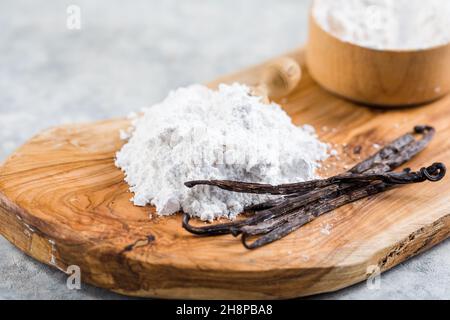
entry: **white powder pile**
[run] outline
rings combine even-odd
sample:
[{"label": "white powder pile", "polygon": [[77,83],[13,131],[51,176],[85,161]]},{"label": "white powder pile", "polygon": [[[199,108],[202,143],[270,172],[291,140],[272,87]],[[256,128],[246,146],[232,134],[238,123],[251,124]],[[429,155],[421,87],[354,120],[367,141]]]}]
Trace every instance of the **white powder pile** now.
[{"label": "white powder pile", "polygon": [[248,87],[237,84],[229,86],[224,84],[216,91],[197,85],[179,89],[173,92],[162,102],[144,110],[143,115],[135,118],[130,133],[129,140],[117,154],[116,165],[125,172],[126,180],[134,194],[133,201],[135,205],[142,206],[149,204],[156,206],[157,212],[162,215],[169,215],[182,210],[193,216],[210,221],[220,217],[232,219],[242,211],[244,207],[266,199],[259,195],[238,194],[206,186],[202,186],[191,189],[184,186],[184,182],[192,180],[215,179],[275,184],[305,181],[316,177],[315,171],[320,165],[320,161],[327,158],[328,145],[320,142],[311,126],[295,127],[288,115],[276,104],[262,104],[261,98],[250,96]]},{"label": "white powder pile", "polygon": [[377,49],[396,50],[406,50],[423,49],[450,43],[450,0],[315,0],[313,14],[316,20],[322,28],[342,40],[366,47]]}]

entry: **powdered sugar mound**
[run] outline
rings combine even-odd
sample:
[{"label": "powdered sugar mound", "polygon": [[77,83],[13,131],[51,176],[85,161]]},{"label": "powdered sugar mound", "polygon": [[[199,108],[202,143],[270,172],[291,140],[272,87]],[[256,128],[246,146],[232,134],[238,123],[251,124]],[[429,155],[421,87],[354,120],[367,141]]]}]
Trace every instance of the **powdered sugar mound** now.
[{"label": "powdered sugar mound", "polygon": [[276,104],[262,104],[261,98],[250,96],[250,88],[237,84],[232,85],[221,85],[216,92],[203,86],[196,85],[174,91],[161,103],[145,109],[143,115],[134,120],[129,140],[117,154],[116,165],[125,172],[126,180],[134,194],[133,203],[141,207],[150,204],[155,205],[160,215],[169,215],[181,210],[204,220],[213,220],[220,217],[224,217],[232,219],[242,212],[244,207],[266,199],[265,196],[234,193],[211,187],[203,186],[190,189],[184,186],[184,182],[192,180],[207,179],[231,180],[275,184],[304,181],[316,178],[315,172],[321,161],[327,158],[328,146],[317,139],[314,129],[310,126],[297,127],[293,125],[288,115]]},{"label": "powdered sugar mound", "polygon": [[325,0],[315,0],[313,12],[316,21],[326,30],[342,40],[363,46],[376,49],[405,50],[424,49],[450,43],[450,1],[446,0]]}]

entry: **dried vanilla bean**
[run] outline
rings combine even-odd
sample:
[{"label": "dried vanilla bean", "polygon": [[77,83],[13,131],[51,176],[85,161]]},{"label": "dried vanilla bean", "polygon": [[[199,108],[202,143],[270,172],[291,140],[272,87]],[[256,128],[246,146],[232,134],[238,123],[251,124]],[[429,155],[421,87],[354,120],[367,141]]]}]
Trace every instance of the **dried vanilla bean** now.
[{"label": "dried vanilla bean", "polygon": [[[404,164],[421,151],[429,144],[435,133],[435,129],[428,126],[416,126],[413,133],[422,135],[422,139],[417,141],[411,132],[397,139],[372,156],[351,169],[347,174],[347,176],[360,173],[380,173],[390,171]],[[185,185],[190,188],[201,185],[205,185],[214,186],[228,191],[246,193],[280,195],[285,195],[301,193],[305,193],[318,188],[322,188],[334,184],[337,177],[333,178],[309,181],[300,183],[286,184],[275,186],[268,184],[263,184],[221,180],[203,180],[186,182]]]},{"label": "dried vanilla bean", "polygon": [[[410,160],[427,146],[433,138],[435,134],[435,129],[430,126],[416,126],[413,131],[413,133],[408,133],[397,139],[392,142],[364,161],[357,165],[348,171],[352,173],[376,173],[392,171]],[[423,136],[418,140],[415,139],[414,134]]]},{"label": "dried vanilla bean", "polygon": [[[286,219],[282,219],[281,223],[276,223],[277,221],[273,221],[271,226],[264,225],[254,230],[250,227],[241,231],[242,235],[242,244],[248,249],[255,249],[276,241],[284,237],[323,214],[338,208],[346,204],[386,190],[383,183],[375,183],[362,187],[356,187],[356,190],[347,191],[348,193],[341,194],[335,198],[331,198],[322,199],[310,206],[305,207],[296,212],[287,216]],[[265,234],[251,243],[248,243],[248,238],[260,234]]]},{"label": "dried vanilla bean", "polygon": [[[397,139],[368,159],[360,163],[359,170],[357,165],[352,171],[358,172],[362,170],[367,170],[380,171],[383,169],[389,170],[392,166],[392,157],[405,151],[405,149],[411,150],[408,154],[412,157],[427,145],[434,135],[435,130],[427,126],[418,126],[414,129],[414,133],[423,135],[422,139],[416,142],[414,136],[409,133]],[[185,217],[183,221],[183,226],[189,231],[196,234],[211,235],[217,235],[226,233],[230,233],[232,229],[240,226],[257,224],[283,213],[280,209],[283,205],[289,204],[290,199],[282,199],[274,200],[255,206],[254,209],[272,208],[276,209],[258,213],[254,216],[242,222],[242,220],[225,224],[202,227],[194,227],[189,224],[189,217]],[[329,188],[328,192],[334,191],[334,188]],[[377,166],[379,170],[372,170]],[[394,163],[399,163],[399,161],[394,161]],[[303,188],[306,183],[302,183]]]},{"label": "dried vanilla bean", "polygon": [[[232,230],[233,234],[237,234],[242,233],[242,240],[245,246],[250,249],[254,249],[275,241],[283,237],[296,230],[307,223],[324,214],[334,210],[342,206],[379,193],[385,192],[402,185],[411,183],[420,183],[426,181],[436,182],[442,180],[446,174],[446,167],[441,163],[436,163],[427,168],[423,168],[418,172],[409,172],[405,171],[400,179],[395,179],[390,182],[386,181],[376,180],[367,185],[354,185],[344,190],[338,190],[324,198],[287,215],[253,226],[244,226],[243,228]],[[250,245],[246,241],[249,236],[261,235],[259,234],[265,234]]]},{"label": "dried vanilla bean", "polygon": [[[329,190],[319,190],[321,189],[309,193],[296,196],[288,199],[284,198],[278,199],[278,203],[272,207],[258,213],[247,219],[222,224],[218,224],[204,227],[195,227],[189,224],[190,216],[185,214],[183,218],[183,227],[187,230],[194,234],[201,235],[218,235],[230,233],[237,235],[240,228],[249,225],[259,224],[267,220],[290,212],[300,207],[317,200],[329,193]],[[272,204],[275,202],[269,202]]]},{"label": "dried vanilla bean", "polygon": [[[395,159],[396,155],[408,154],[411,158],[425,147],[431,140],[434,135],[435,131],[432,127],[426,126],[418,126],[414,128],[414,133],[408,133],[395,140],[380,150],[371,157],[363,161],[353,168],[347,173],[363,173],[367,171],[378,172],[388,172],[391,168],[395,169],[395,164],[402,162]],[[231,227],[258,223],[270,218],[272,212],[261,212],[243,222],[242,220],[221,225],[216,225],[196,228],[191,226],[185,221],[189,218],[185,219],[184,227],[190,231],[197,234],[222,234]],[[245,211],[260,211],[284,205],[293,199],[284,197],[277,199],[273,199],[266,202],[248,207]],[[313,187],[317,187],[321,184],[324,186],[329,185],[329,178],[322,182],[305,182],[298,184],[290,184],[295,188],[304,192],[314,190]],[[238,190],[243,191],[243,186],[249,184],[240,184],[238,181],[236,188],[229,184],[227,190],[233,191]],[[270,192],[278,187],[264,185],[262,192]],[[199,181],[195,182],[189,182],[185,184],[191,188],[206,181]],[[413,134],[421,134],[423,138],[417,141]],[[335,191],[335,188],[328,188],[329,193]],[[298,197],[298,194],[293,194],[288,197]],[[258,188],[258,184],[254,184],[254,191]],[[209,184],[214,184],[214,182],[209,182]],[[279,191],[274,192],[279,194]]]},{"label": "dried vanilla bean", "polygon": [[[446,174],[446,167],[441,163],[437,163],[427,168],[422,168],[419,172],[413,173],[406,171],[399,180],[397,177],[391,181],[374,181],[367,185],[354,185],[350,186],[344,190],[340,189],[319,200],[290,213],[264,222],[256,225],[244,226],[240,228],[234,228],[230,231],[235,235],[242,233],[242,240],[245,247],[251,249],[257,248],[275,241],[285,236],[321,215],[334,210],[346,204],[383,192],[388,191],[398,186],[409,183],[419,183],[427,180],[433,182],[440,181]],[[251,236],[259,235],[266,234],[251,244],[247,244],[247,238]]]},{"label": "dried vanilla bean", "polygon": [[[183,219],[183,227],[191,233],[208,236],[232,233],[236,236],[242,233],[242,240],[245,246],[251,249],[259,247],[279,239],[319,216],[346,204],[374,194],[390,190],[395,186],[426,181],[438,181],[444,177],[446,170],[444,164],[435,164],[418,172],[412,172],[408,169],[401,173],[394,173],[388,172],[403,164],[425,148],[434,136],[435,130],[428,126],[417,126],[413,133],[422,135],[422,139],[416,140],[413,134],[409,133],[397,139],[369,158],[363,161],[346,173],[327,179],[277,186],[228,181],[194,181],[185,183],[189,188],[198,185],[206,185],[215,186],[226,190],[238,192],[264,194],[283,195],[283,197],[245,208],[256,212],[252,217],[228,223],[201,227],[195,227],[189,224],[190,217],[186,214]],[[264,235],[251,244],[246,243],[249,236]]]},{"label": "dried vanilla bean", "polygon": [[[406,170],[401,173],[390,173],[364,176],[358,174],[356,178],[346,177],[347,181],[340,186],[335,185],[333,190],[327,189],[319,189],[310,193],[291,198],[283,205],[264,211],[264,218],[256,215],[248,219],[239,221],[205,227],[194,227],[189,224],[190,217],[186,213],[183,220],[183,226],[192,233],[200,235],[217,235],[231,233],[235,235],[242,233],[245,245],[249,248],[255,248],[269,243],[278,240],[280,236],[284,236],[297,229],[306,223],[325,213],[344,205],[372,195],[390,190],[397,186],[428,181],[439,181],[446,175],[446,167],[441,163],[437,163],[427,168],[423,168],[417,172]],[[248,236],[253,236],[259,234],[267,234],[249,246],[245,242]]]}]

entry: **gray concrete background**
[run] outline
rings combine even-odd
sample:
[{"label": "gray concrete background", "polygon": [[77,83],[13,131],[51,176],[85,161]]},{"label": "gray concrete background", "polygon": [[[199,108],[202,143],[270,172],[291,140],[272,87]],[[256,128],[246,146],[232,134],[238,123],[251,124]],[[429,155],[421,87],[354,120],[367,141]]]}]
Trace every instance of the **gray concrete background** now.
[{"label": "gray concrete background", "polygon": [[[170,89],[196,82],[203,82],[292,49],[302,44],[306,38],[306,22],[309,0],[163,0],[136,0],[132,1],[108,0],[1,0],[0,5],[0,161],[5,159],[13,150],[39,131],[53,125],[121,116],[162,99]],[[336,293],[324,295],[315,298],[328,299],[450,299],[450,242],[448,241],[382,275],[380,290],[369,290],[364,283]],[[0,237],[0,299],[117,299],[123,297],[85,285],[78,291],[67,290],[65,275],[28,258]],[[74,32],[66,28],[66,9],[71,3],[81,7],[82,29]]]}]

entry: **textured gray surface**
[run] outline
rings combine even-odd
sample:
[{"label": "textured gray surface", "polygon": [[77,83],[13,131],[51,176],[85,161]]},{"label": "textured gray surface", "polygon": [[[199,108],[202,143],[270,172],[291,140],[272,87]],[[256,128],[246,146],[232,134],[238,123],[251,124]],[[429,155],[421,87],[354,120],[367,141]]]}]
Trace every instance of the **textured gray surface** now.
[{"label": "textured gray surface", "polygon": [[[4,160],[14,149],[41,130],[53,125],[121,116],[162,99],[170,89],[196,82],[203,82],[294,48],[305,41],[308,0],[213,0],[209,1],[199,0],[137,0],[128,2],[117,0],[76,1],[56,0],[1,0],[0,8],[0,160]],[[325,299],[445,299],[450,298],[450,241],[382,275],[380,290],[369,290],[364,283],[336,293],[318,297]],[[113,299],[122,297],[85,285],[78,291],[67,290],[65,276],[23,255],[5,240],[0,237],[0,299]],[[66,29],[66,9],[69,4],[77,4],[81,9],[82,29],[78,31]]]}]

